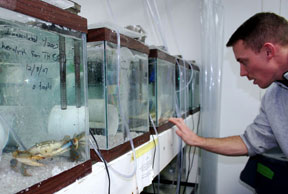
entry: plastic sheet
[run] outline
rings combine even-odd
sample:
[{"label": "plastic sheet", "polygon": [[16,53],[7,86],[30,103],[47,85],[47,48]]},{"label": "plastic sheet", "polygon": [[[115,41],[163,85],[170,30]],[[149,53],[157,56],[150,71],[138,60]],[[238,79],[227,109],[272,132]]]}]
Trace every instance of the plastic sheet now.
[{"label": "plastic sheet", "polygon": [[145,0],[147,11],[147,12],[150,17],[151,21],[152,20],[151,24],[152,22],[153,31],[160,36],[160,38],[164,47],[164,50],[168,50],[167,42],[165,34],[163,30],[163,25],[161,21],[161,19],[158,8],[157,4],[155,0]]},{"label": "plastic sheet", "polygon": [[[212,1],[208,0],[204,0],[202,3],[201,21],[202,25],[202,62],[200,79],[201,109],[201,120],[200,135],[207,137],[216,137],[219,135],[220,115],[221,80],[222,69],[223,43],[223,6],[221,0],[216,0]],[[217,171],[217,155],[204,151],[202,152],[200,186],[200,193],[207,193],[205,194],[215,193],[217,183],[210,180],[216,180],[216,173],[211,173]]]}]

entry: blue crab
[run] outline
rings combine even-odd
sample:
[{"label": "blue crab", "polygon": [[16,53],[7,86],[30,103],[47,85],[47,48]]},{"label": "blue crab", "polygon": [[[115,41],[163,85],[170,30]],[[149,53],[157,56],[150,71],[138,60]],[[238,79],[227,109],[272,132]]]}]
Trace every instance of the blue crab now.
[{"label": "blue crab", "polygon": [[79,153],[77,153],[81,145],[85,144],[85,133],[83,132],[71,138],[68,136],[64,137],[62,140],[58,141],[53,141],[55,140],[41,142],[36,144],[30,148],[24,151],[17,150],[12,153],[13,158],[10,162],[11,167],[15,170],[18,162],[22,163],[21,169],[21,173],[25,176],[31,176],[27,171],[25,167],[25,165],[32,166],[44,166],[44,164],[37,162],[40,160],[47,159],[45,158],[50,158],[61,155],[69,151],[73,157],[71,158],[75,160],[79,158]]}]

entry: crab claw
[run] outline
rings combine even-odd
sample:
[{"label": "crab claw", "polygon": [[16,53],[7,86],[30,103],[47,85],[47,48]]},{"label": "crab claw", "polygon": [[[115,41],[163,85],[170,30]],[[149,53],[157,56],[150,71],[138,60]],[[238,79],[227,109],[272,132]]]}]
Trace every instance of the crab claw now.
[{"label": "crab claw", "polygon": [[32,175],[28,173],[26,168],[24,164],[22,164],[20,170],[22,175],[25,176],[32,176]]},{"label": "crab claw", "polygon": [[[16,160],[24,164],[32,166],[44,166],[44,165],[36,161],[38,159],[44,159],[43,157],[35,156],[33,156],[29,153],[25,151],[16,151],[12,153],[12,154],[15,159]],[[10,165],[13,165],[14,161],[10,161]],[[14,160],[13,158],[12,160]]]},{"label": "crab claw", "polygon": [[73,137],[76,138],[78,141],[78,146],[81,146],[86,145],[86,136],[85,132],[83,132]]},{"label": "crab claw", "polygon": [[81,154],[77,148],[72,146],[70,152],[70,159],[73,161],[77,161],[81,159]]},{"label": "crab claw", "polygon": [[73,138],[73,145],[76,150],[78,149],[79,143],[78,139],[77,138]]},{"label": "crab claw", "polygon": [[18,161],[15,159],[11,159],[10,162],[10,167],[15,171],[17,171],[16,166],[17,168]]},{"label": "crab claw", "polygon": [[[23,176],[33,176],[27,172],[26,165],[22,164],[21,163],[20,171]],[[10,162],[10,166],[15,172],[19,172],[18,171],[17,167],[16,169],[18,162],[16,159],[11,159]]]}]

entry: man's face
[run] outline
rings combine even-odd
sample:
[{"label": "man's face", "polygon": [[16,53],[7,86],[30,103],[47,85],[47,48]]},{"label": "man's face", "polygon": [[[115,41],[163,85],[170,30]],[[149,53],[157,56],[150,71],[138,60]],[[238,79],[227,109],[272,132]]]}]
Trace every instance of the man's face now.
[{"label": "man's face", "polygon": [[245,46],[243,41],[239,40],[234,44],[233,49],[236,60],[240,63],[240,76],[246,76],[249,80],[253,80],[253,84],[257,84],[260,88],[267,88],[271,83],[275,81],[275,69],[274,69],[270,59],[268,59],[265,49],[261,49],[260,53],[256,53],[251,49]]}]

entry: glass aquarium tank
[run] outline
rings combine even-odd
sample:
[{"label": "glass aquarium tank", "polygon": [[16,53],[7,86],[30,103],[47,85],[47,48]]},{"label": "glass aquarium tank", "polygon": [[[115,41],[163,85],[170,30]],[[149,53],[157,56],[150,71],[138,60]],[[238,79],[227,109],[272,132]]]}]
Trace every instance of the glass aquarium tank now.
[{"label": "glass aquarium tank", "polygon": [[176,116],[179,117],[184,117],[188,116],[189,112],[189,86],[188,86],[190,78],[191,78],[191,70],[189,66],[188,62],[180,58],[177,58],[176,67],[176,99]]},{"label": "glass aquarium tank", "polygon": [[125,35],[120,34],[120,43],[118,48],[117,33],[111,29],[105,28],[88,29],[87,45],[88,85],[88,98],[89,120],[89,126],[101,150],[109,150],[118,146],[129,140],[129,133],[133,139],[149,131],[149,122],[148,118],[149,114],[148,100],[148,60],[149,48],[144,44]]},{"label": "glass aquarium tank", "polygon": [[191,93],[190,93],[192,97],[192,112],[196,111],[195,110],[200,108],[200,69],[198,65],[192,64],[193,68],[193,77],[191,87]]},{"label": "glass aquarium tank", "polygon": [[187,61],[186,61],[188,65],[188,69],[186,69],[186,91],[185,95],[186,93],[187,107],[188,105],[187,110],[190,115],[190,111],[192,110],[192,88],[193,72],[193,67],[191,62]]},{"label": "glass aquarium tank", "polygon": [[175,85],[175,68],[176,58],[172,56],[161,50],[152,48],[154,49],[150,49],[149,60],[149,108],[150,114],[156,127],[158,127],[163,124],[167,123],[169,118],[174,116],[175,112],[175,90],[176,92]]},{"label": "glass aquarium tank", "polygon": [[27,192],[29,188],[37,183],[42,182],[36,187],[41,187],[45,180],[77,166],[89,160],[90,156],[86,137],[88,132],[87,82],[84,82],[88,73],[84,66],[86,51],[87,20],[41,1],[18,1],[12,0],[0,2],[0,96],[0,147],[1,155],[0,166],[1,192],[6,193]]}]

